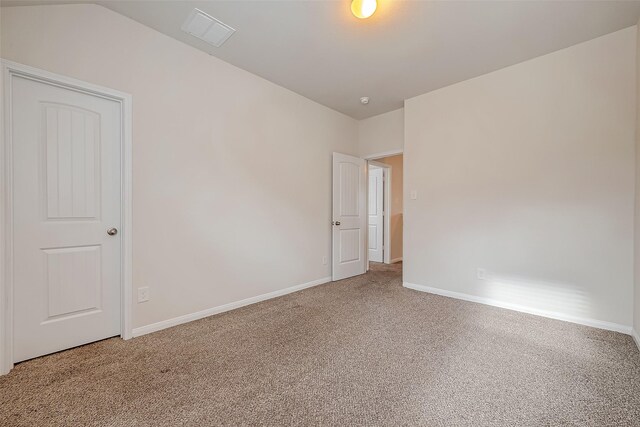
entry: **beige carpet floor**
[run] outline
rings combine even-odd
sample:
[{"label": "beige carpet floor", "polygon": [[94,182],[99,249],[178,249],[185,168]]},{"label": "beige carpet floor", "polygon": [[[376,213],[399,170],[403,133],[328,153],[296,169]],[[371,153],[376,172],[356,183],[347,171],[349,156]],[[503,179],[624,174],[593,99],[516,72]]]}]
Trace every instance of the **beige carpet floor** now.
[{"label": "beige carpet floor", "polygon": [[128,341],[115,338],[22,363],[0,381],[0,426],[206,426],[210,425],[277,426],[286,425],[407,426],[640,426],[640,353],[629,336],[404,289],[398,267],[377,266],[366,275],[313,288]]}]

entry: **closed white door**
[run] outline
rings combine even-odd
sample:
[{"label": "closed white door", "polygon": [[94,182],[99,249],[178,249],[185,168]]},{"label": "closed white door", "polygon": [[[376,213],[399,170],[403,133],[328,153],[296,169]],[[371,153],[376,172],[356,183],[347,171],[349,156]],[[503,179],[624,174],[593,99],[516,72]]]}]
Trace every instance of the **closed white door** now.
[{"label": "closed white door", "polygon": [[13,77],[11,91],[13,187],[14,349],[14,363],[120,334],[121,233],[117,233],[121,222],[121,147],[122,129],[120,104],[101,97],[22,77]]},{"label": "closed white door", "polygon": [[369,260],[376,262],[383,262],[383,234],[384,224],[383,201],[383,177],[384,169],[377,167],[370,167],[369,171],[368,214],[368,238]]},{"label": "closed white door", "polygon": [[333,241],[332,272],[333,281],[365,273],[366,261],[365,245],[366,209],[366,164],[363,159],[333,152],[333,227],[332,237]]}]

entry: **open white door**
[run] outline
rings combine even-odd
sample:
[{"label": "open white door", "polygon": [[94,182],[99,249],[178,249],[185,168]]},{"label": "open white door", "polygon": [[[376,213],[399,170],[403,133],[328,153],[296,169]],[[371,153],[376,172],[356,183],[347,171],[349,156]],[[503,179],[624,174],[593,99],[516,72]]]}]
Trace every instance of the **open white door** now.
[{"label": "open white door", "polygon": [[384,169],[378,167],[370,166],[369,173],[368,217],[368,239],[369,261],[383,263],[383,237],[384,223],[383,200],[383,189],[384,185],[383,177]]},{"label": "open white door", "polygon": [[366,194],[367,189],[366,180],[366,163],[363,159],[338,153],[333,153],[333,232],[332,277],[334,281],[366,273],[366,242],[365,233],[367,217]]}]

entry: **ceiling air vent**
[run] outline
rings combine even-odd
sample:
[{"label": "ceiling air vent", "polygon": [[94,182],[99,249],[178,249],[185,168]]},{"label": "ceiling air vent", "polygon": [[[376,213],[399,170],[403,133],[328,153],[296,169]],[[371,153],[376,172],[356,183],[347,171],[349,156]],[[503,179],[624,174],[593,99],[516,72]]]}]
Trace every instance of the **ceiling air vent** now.
[{"label": "ceiling air vent", "polygon": [[182,30],[216,47],[220,47],[236,30],[198,9],[194,9],[189,16],[183,25]]}]

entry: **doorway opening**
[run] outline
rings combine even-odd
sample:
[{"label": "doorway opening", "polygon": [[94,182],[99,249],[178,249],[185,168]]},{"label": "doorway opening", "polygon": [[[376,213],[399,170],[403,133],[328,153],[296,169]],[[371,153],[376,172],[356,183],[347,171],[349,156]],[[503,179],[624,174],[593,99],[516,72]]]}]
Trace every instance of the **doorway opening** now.
[{"label": "doorway opening", "polygon": [[403,216],[403,155],[399,154],[368,161],[368,188],[367,192],[368,202],[367,241],[368,239],[368,266],[379,264],[390,264],[402,262]]},{"label": "doorway opening", "polygon": [[363,158],[334,152],[332,157],[332,280],[336,281],[362,274],[369,270],[370,261],[374,267],[401,269],[402,264],[391,267],[390,264],[402,262],[403,216],[403,158],[401,150]]}]

